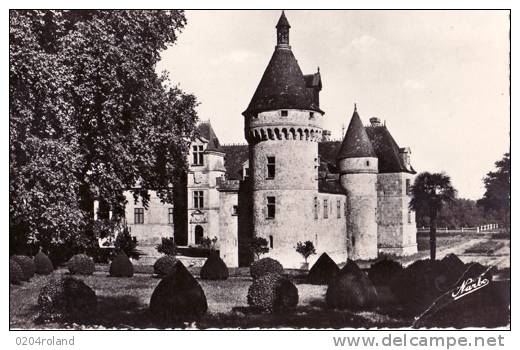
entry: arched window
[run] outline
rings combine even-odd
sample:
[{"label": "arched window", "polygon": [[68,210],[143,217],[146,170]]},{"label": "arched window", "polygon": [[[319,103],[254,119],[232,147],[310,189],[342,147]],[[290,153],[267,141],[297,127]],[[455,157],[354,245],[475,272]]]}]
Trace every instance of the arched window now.
[{"label": "arched window", "polygon": [[198,225],[195,228],[195,244],[197,244],[197,245],[202,243],[203,236],[204,234],[204,230],[202,226]]}]

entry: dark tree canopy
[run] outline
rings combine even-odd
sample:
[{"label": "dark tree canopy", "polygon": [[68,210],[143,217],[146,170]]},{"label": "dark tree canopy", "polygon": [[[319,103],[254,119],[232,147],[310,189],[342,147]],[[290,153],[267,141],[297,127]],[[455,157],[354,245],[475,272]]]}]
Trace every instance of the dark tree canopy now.
[{"label": "dark tree canopy", "polygon": [[436,253],[436,237],[437,217],[444,204],[453,202],[456,196],[456,189],[452,186],[450,177],[443,173],[435,173],[423,172],[417,176],[411,189],[412,197],[410,201],[410,208],[419,212],[426,213],[430,220],[430,258],[435,261]]},{"label": "dark tree canopy", "polygon": [[511,187],[511,166],[510,153],[505,153],[502,159],[496,162],[495,161],[496,171],[489,172],[483,180],[486,190],[482,199],[477,202],[486,212],[490,213],[498,219],[508,228],[510,224],[510,207],[511,195],[510,191]]},{"label": "dark tree canopy", "polygon": [[92,239],[85,233],[92,216],[92,201],[97,198],[109,204],[116,218],[122,215],[124,206],[123,191],[140,184],[140,189],[134,190],[135,198],[142,197],[147,204],[149,189],[162,189],[159,194],[166,201],[186,166],[185,158],[197,119],[195,97],[182,91],[170,81],[166,74],[157,75],[156,68],[161,52],[176,41],[186,22],[183,11],[99,11],[24,10],[10,12],[10,113],[9,117],[10,139],[10,220],[11,242],[17,244],[36,239],[45,247],[56,242],[73,242],[79,246]]}]

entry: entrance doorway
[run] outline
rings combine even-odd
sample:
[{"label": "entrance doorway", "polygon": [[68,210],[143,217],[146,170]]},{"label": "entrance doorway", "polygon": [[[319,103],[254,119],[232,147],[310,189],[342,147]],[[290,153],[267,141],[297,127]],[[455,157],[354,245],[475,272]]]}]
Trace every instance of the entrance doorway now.
[{"label": "entrance doorway", "polygon": [[202,241],[204,234],[204,230],[202,226],[198,225],[195,228],[195,244],[199,245],[200,243],[201,245]]}]

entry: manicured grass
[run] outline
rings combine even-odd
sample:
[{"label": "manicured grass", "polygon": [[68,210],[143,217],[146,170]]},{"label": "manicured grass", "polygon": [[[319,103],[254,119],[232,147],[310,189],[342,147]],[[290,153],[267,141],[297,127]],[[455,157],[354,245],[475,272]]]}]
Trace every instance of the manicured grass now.
[{"label": "manicured grass", "polygon": [[[232,277],[224,281],[199,281],[206,295],[208,303],[208,313],[194,326],[198,328],[273,328],[286,327],[297,328],[301,327],[318,328],[373,327],[405,327],[411,325],[412,319],[395,315],[390,316],[384,309],[373,312],[355,313],[347,311],[334,311],[326,309],[325,300],[326,286],[319,286],[301,283],[296,279],[299,295],[299,303],[296,311],[279,314],[262,314],[252,313],[247,305],[247,291],[252,282],[250,277]],[[97,266],[97,270],[93,276],[78,276],[95,291],[98,298],[97,314],[92,319],[80,324],[67,324],[55,323],[37,324],[36,319],[38,314],[37,300],[40,289],[52,278],[58,278],[67,273],[65,269],[56,270],[51,276],[36,276],[30,281],[18,286],[10,286],[10,328],[113,328],[154,328],[148,309],[149,301],[153,290],[160,280],[148,274],[137,274],[130,278],[108,277],[105,267]]]},{"label": "manicured grass", "polygon": [[464,253],[469,254],[477,254],[492,255],[506,245],[504,241],[496,240],[489,240],[485,242],[481,242],[467,249],[466,249]]}]

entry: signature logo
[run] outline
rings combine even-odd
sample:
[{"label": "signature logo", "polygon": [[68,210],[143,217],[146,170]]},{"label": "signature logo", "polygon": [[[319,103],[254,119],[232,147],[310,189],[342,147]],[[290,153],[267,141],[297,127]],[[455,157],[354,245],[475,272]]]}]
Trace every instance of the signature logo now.
[{"label": "signature logo", "polygon": [[476,278],[469,278],[463,281],[460,286],[456,287],[451,294],[454,300],[459,299],[466,295],[470,294],[486,286],[489,284],[489,280],[481,275]]}]

